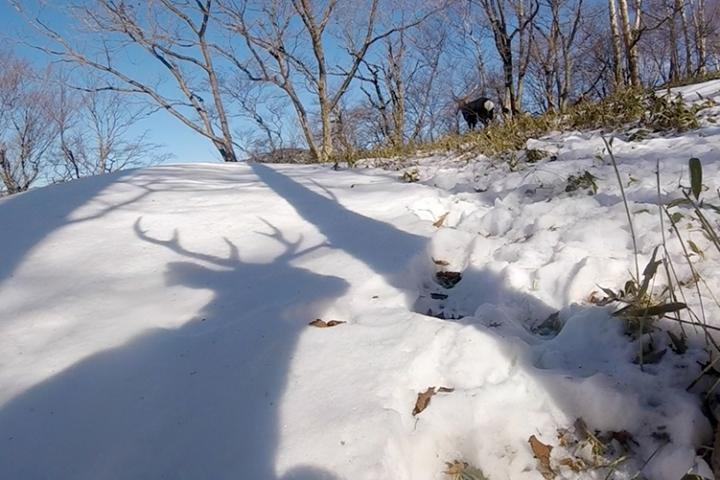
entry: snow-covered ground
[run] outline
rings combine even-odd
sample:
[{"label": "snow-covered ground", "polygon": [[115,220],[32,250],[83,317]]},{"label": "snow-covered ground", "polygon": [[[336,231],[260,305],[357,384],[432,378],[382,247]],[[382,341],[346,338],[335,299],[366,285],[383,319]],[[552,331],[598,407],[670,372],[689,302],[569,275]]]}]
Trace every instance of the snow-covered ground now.
[{"label": "snow-covered ground", "polygon": [[[605,288],[621,289],[634,270],[633,248],[620,191],[599,133],[565,132],[529,142],[528,148],[546,151],[546,158],[528,165],[521,151],[512,162],[447,155],[403,160],[397,172],[372,167],[333,171],[326,166],[184,165],[137,170],[39,189],[0,202],[0,479],[370,479],[417,480],[446,478],[447,462],[468,462],[465,478],[478,468],[491,480],[566,478],[679,480],[689,469],[713,478],[697,450],[713,441],[699,391],[685,391],[707,361],[704,336],[686,325],[690,348],[682,355],[669,348],[668,330],[680,334],[678,325],[666,320],[640,339],[627,333],[624,322],[593,302]],[[701,130],[631,141],[621,134],[612,143],[633,215],[642,269],[661,240],[655,170],[659,159],[662,202],[681,197],[680,185],[689,185],[687,162],[691,156],[702,160],[706,198],[717,205],[720,182],[720,128],[712,122],[719,109],[707,109]],[[720,293],[719,259],[685,207],[674,208],[685,215],[678,228],[703,254],[693,254],[694,267],[701,276],[707,322],[720,327],[720,308],[707,292]],[[680,279],[693,278],[676,237],[667,231],[668,247]],[[642,345],[652,341],[656,351],[667,350],[657,363],[634,364]],[[682,88],[687,99],[700,89],[705,97],[720,97],[720,81]],[[597,185],[567,192],[568,178],[587,173]],[[431,386],[441,390],[415,414],[417,397]],[[694,287],[684,289],[693,311],[701,311]],[[307,325],[315,319],[346,322],[327,329]],[[420,182],[401,183],[400,171],[412,171]],[[719,216],[708,209],[707,216],[717,224]],[[658,273],[656,292],[666,280]]]}]

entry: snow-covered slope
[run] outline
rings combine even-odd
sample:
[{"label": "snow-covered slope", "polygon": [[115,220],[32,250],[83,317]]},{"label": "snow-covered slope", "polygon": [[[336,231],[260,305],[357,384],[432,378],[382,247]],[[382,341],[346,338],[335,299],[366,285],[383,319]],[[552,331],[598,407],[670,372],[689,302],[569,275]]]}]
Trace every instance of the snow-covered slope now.
[{"label": "snow-covered slope", "polygon": [[[569,132],[530,142],[529,147],[550,153],[536,164],[495,162],[482,157],[470,160],[444,156],[411,160],[422,182],[400,183],[398,173],[371,168],[335,172],[324,166],[196,165],[156,167],[45,188],[0,201],[0,479],[439,479],[454,459],[470,463],[491,479],[540,479],[542,450],[530,438],[552,447],[550,467],[557,478],[634,478],[677,480],[691,468],[713,478],[695,450],[711,441],[711,429],[697,393],[684,391],[707,360],[702,336],[690,330],[690,348],[682,355],[669,350],[657,364],[634,364],[642,342],[668,345],[666,330],[679,331],[670,321],[638,340],[627,335],[623,322],[588,301],[601,294],[599,286],[620,289],[634,269],[633,248],[619,191],[598,133]],[[661,239],[654,165],[660,160],[662,201],[680,197],[679,184],[688,185],[687,162],[691,155],[702,159],[708,199],[720,186],[720,131],[708,110],[702,130],[633,142],[617,137],[613,145],[634,217],[642,268]],[[693,260],[708,289],[720,294],[719,257],[689,218],[680,227],[704,254]],[[593,176],[598,193],[589,196],[587,187],[566,193],[569,175]],[[667,242],[681,278],[691,275],[675,238]],[[462,278],[452,289],[441,286],[436,271],[461,272]],[[720,326],[720,307],[707,296],[703,305],[708,321]],[[421,412],[412,413],[419,393],[442,387]],[[330,328],[308,326],[317,319],[347,322]],[[700,85],[708,98],[720,93],[720,83]],[[699,309],[697,296],[687,289],[689,305]]]}]

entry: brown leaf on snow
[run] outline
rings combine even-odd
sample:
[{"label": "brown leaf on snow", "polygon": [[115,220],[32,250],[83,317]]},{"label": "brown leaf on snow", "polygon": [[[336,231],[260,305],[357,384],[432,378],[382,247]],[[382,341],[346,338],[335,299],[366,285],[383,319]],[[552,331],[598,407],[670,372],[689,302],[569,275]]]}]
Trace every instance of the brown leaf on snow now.
[{"label": "brown leaf on snow", "polygon": [[469,465],[467,462],[463,462],[456,460],[452,462],[446,462],[447,469],[443,472],[449,475],[460,475],[466,470]]},{"label": "brown leaf on snow", "polygon": [[580,459],[574,459],[569,457],[560,460],[560,465],[568,466],[573,472],[578,473],[587,469],[585,463]]},{"label": "brown leaf on snow", "polygon": [[326,322],[321,319],[316,319],[311,322],[307,325],[313,326],[318,328],[322,328],[333,327],[342,324],[347,323],[343,321],[331,320],[327,322]]},{"label": "brown leaf on snow", "polygon": [[557,430],[557,435],[558,441],[560,446],[566,448],[572,444],[576,442],[569,430],[564,428],[562,428]]},{"label": "brown leaf on snow", "polygon": [[451,212],[447,212],[443,214],[433,223],[433,225],[434,227],[439,228],[443,226],[444,222],[449,214]]},{"label": "brown leaf on snow", "polygon": [[436,392],[436,387],[429,387],[426,391],[418,394],[417,398],[412,414],[414,417],[426,409],[430,402],[430,399],[437,393],[449,393],[455,390],[453,388],[445,387],[439,387]]},{"label": "brown leaf on snow", "polygon": [[458,272],[442,271],[436,273],[436,279],[439,284],[443,287],[447,289],[453,288],[462,278],[462,273]]},{"label": "brown leaf on snow", "polygon": [[542,475],[547,480],[553,480],[556,476],[550,465],[550,455],[552,450],[552,446],[544,444],[533,434],[528,441],[535,457],[538,461],[538,469]]},{"label": "brown leaf on snow", "polygon": [[454,460],[453,462],[445,462],[447,467],[444,473],[454,479],[458,480],[462,479],[473,480],[488,480],[487,478],[480,469],[472,466],[466,462],[458,460]]},{"label": "brown leaf on snow", "polygon": [[429,387],[426,391],[418,394],[416,402],[413,410],[411,415],[415,416],[420,413],[427,408],[428,405],[432,396],[435,395],[435,387]]}]

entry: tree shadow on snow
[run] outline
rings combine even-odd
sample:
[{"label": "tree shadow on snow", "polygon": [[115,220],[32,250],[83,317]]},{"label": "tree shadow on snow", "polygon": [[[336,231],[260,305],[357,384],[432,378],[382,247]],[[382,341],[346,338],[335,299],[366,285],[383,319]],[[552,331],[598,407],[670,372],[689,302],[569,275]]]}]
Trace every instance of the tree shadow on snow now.
[{"label": "tree shadow on snow", "polygon": [[[167,264],[166,284],[212,290],[213,298],[191,321],[176,329],[151,329],[120,346],[91,356],[42,382],[6,404],[0,413],[0,478],[33,479],[275,479],[276,450],[280,432],[278,404],[283,395],[288,369],[300,331],[307,328],[310,315],[343,293],[349,285],[339,277],[320,275],[291,265],[292,260],[312,249],[299,250],[300,240],[291,242],[276,228],[266,235],[284,246],[284,252],[268,264],[244,262],[240,250],[226,238],[230,254],[223,258],[185,249],[177,233],[168,240],[153,238],[143,230],[138,220],[134,230],[140,239],[173,251],[186,260]],[[298,466],[281,477],[288,480],[333,479],[333,474],[311,466]],[[302,310],[287,310],[300,303]]]},{"label": "tree shadow on snow", "polygon": [[[177,329],[153,328],[115,348],[96,353],[27,390],[4,405],[0,413],[0,478],[115,479],[158,478],[181,479],[213,478],[274,479],[276,454],[280,436],[280,402],[284,393],[288,371],[298,336],[315,314],[344,293],[350,285],[340,277],[317,274],[292,265],[292,260],[318,247],[342,248],[397,286],[404,283],[399,273],[410,259],[424,248],[426,239],[347,210],[331,198],[316,193],[262,165],[252,169],[270,188],[288,200],[301,216],[318,227],[328,242],[300,251],[301,238],[291,242],[274,226],[267,236],[283,245],[286,251],[269,263],[259,264],[242,260],[242,252],[226,238],[230,254],[224,258],[185,249],[177,232],[168,240],[151,237],[142,228],[139,218],[134,227],[137,238],[177,253],[184,261],[168,263],[165,273],[167,284],[212,291],[212,300],[189,322]],[[130,185],[142,187],[127,200],[131,203],[155,192],[187,187],[156,184],[153,174],[146,179],[133,179]],[[333,473],[301,464],[281,477],[288,480],[333,479]],[[54,228],[35,229],[31,239],[35,244],[54,229],[85,218],[71,219],[70,203],[65,205]],[[86,218],[93,219],[129,204],[124,201],[120,207],[111,205]],[[104,179],[103,186],[117,181],[117,177]]]},{"label": "tree shadow on snow", "polygon": [[[532,418],[539,419],[537,407],[523,413],[530,403],[540,405],[560,427],[572,429],[576,419],[582,419],[592,433],[629,432],[631,440],[620,450],[609,447],[604,450],[611,460],[626,456],[620,468],[626,468],[630,476],[641,473],[657,479],[658,472],[674,469],[666,478],[680,478],[694,463],[697,437],[710,442],[709,424],[701,413],[701,401],[696,395],[683,389],[699,372],[696,354],[681,355],[674,352],[666,331],[672,330],[672,321],[660,319],[649,337],[657,351],[665,350],[658,360],[647,356],[644,365],[639,364],[641,341],[632,336],[625,321],[611,315],[609,307],[568,303],[561,309],[554,308],[532,294],[512,288],[504,275],[485,269],[470,268],[463,273],[462,280],[450,290],[428,280],[414,307],[416,312],[474,328],[487,337],[503,356],[498,358],[489,353],[488,362],[502,372],[504,365],[511,365],[506,374],[508,383],[526,378],[523,396],[503,399],[504,405],[493,404],[492,390],[503,382],[477,387],[470,396],[487,399],[483,406],[501,417],[500,423],[518,426],[515,433],[527,433],[509,448],[529,449],[528,438],[533,434],[553,447],[558,445],[557,432],[547,430],[548,424],[534,425]],[[456,449],[471,458],[498,438],[477,441],[472,431],[468,438],[457,437]],[[491,430],[496,419],[480,419],[474,427],[476,431]],[[509,475],[506,471],[485,471],[491,477]],[[538,466],[532,461],[523,468],[533,472]],[[662,461],[662,455],[673,455],[673,462]],[[688,424],[697,432],[689,435]],[[452,346],[444,353],[452,355]]]},{"label": "tree shadow on snow", "polygon": [[342,250],[363,263],[393,286],[400,288],[410,288],[415,286],[407,283],[407,279],[403,277],[404,270],[414,256],[423,251],[427,242],[427,238],[400,230],[390,224],[370,218],[343,207],[328,189],[324,191],[327,196],[317,193],[285,175],[268,166],[256,163],[251,165],[253,172],[270,188],[289,203],[301,217],[316,227],[326,238],[329,247]]},{"label": "tree shadow on snow", "polygon": [[[235,175],[236,170],[196,165],[191,167],[185,166],[166,166],[143,169],[131,169],[98,176],[84,178],[63,184],[51,185],[8,197],[0,198],[0,224],[4,229],[13,228],[0,234],[0,288],[4,281],[12,276],[29,253],[46,238],[56,231],[71,225],[95,220],[138,203],[157,193],[172,191],[197,192],[202,190],[203,182],[215,186],[251,188],[261,183]],[[181,176],[191,168],[195,182],[188,182]],[[117,197],[107,202],[103,197],[108,191]],[[172,173],[180,174],[180,180],[174,180]],[[111,190],[119,186],[121,191]]]},{"label": "tree shadow on snow", "polygon": [[4,232],[0,239],[0,284],[12,275],[28,253],[45,238],[54,231],[70,223],[70,217],[74,211],[98,195],[105,189],[122,179],[130,171],[124,171],[113,174],[74,181],[69,184],[53,185],[0,199],[0,223],[3,227]]},{"label": "tree shadow on snow", "polygon": [[[314,315],[348,290],[350,284],[341,277],[314,273],[292,265],[294,259],[321,245],[341,249],[361,261],[397,288],[413,289],[415,280],[402,277],[409,261],[425,249],[427,239],[348,210],[330,196],[321,195],[265,165],[251,165],[256,175],[326,237],[327,243],[300,251],[300,240],[290,241],[277,227],[265,234],[285,248],[271,263],[260,264],[242,260],[242,251],[226,238],[229,252],[225,258],[185,249],[178,233],[166,240],[149,236],[138,221],[134,228],[139,239],[176,253],[184,260],[167,264],[165,273],[167,284],[212,291],[212,299],[193,319],[177,329],[151,329],[123,345],[92,355],[14,398],[0,410],[0,478],[37,479],[230,479],[277,480],[275,464],[281,429],[280,402],[285,391],[289,369],[299,335]],[[453,308],[464,315],[472,315],[487,305],[484,316],[462,320],[507,346],[508,357],[515,355],[512,336],[529,339],[528,325],[502,328],[501,309],[494,313],[491,307],[501,305],[514,307],[517,319],[536,322],[554,310],[531,295],[513,290],[497,273],[471,269],[433,314]],[[584,411],[583,399],[567,396],[567,386],[559,387],[554,378],[586,376],[574,369],[531,364],[527,367],[570,418]],[[285,480],[335,479],[334,474],[313,466],[298,466],[281,477]],[[582,361],[584,351],[568,349],[563,364]],[[418,296],[441,292],[428,270],[427,289]],[[430,301],[426,299],[413,306],[424,315]],[[316,392],[320,403],[324,392]]]}]

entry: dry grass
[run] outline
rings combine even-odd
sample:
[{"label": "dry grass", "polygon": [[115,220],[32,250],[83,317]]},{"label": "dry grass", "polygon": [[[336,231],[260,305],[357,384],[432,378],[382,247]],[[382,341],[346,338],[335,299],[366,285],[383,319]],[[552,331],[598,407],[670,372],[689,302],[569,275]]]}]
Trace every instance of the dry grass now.
[{"label": "dry grass", "polygon": [[689,106],[678,96],[657,95],[654,91],[627,89],[618,92],[599,101],[578,103],[562,114],[551,112],[540,115],[521,114],[509,119],[493,123],[484,129],[461,134],[449,134],[431,142],[398,146],[384,146],[354,152],[350,155],[339,154],[337,160],[353,165],[357,160],[367,158],[390,158],[440,152],[481,154],[491,156],[522,150],[528,139],[540,137],[554,131],[573,129],[588,130],[600,129],[609,132],[619,129],[639,128],[648,134],[653,132],[682,131],[698,127],[697,113],[704,105]]}]

